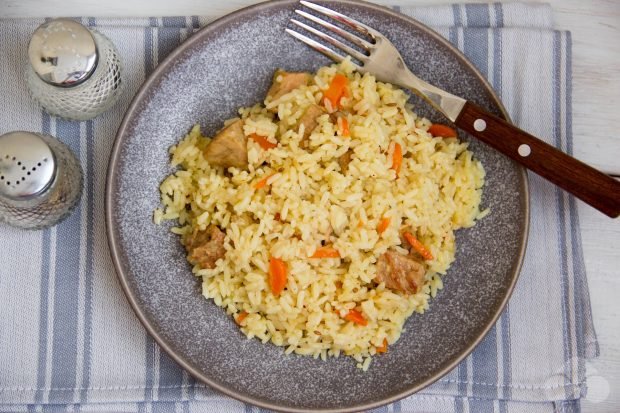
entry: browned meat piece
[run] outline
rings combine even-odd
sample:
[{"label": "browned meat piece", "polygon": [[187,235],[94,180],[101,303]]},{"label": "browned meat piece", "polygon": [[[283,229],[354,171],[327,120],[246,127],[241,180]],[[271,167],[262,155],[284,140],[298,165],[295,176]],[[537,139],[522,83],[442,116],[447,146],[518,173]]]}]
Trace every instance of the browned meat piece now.
[{"label": "browned meat piece", "polygon": [[341,173],[344,174],[347,172],[349,163],[351,162],[353,153],[351,150],[349,150],[346,152],[338,158],[338,162],[340,166],[341,170]]},{"label": "browned meat piece", "polygon": [[204,150],[204,156],[211,166],[218,166],[226,168],[231,167],[244,168],[248,166],[247,147],[247,139],[244,134],[243,129],[243,121],[239,119],[218,132],[214,138]]},{"label": "browned meat piece", "polygon": [[266,96],[272,101],[277,99],[297,88],[303,85],[309,84],[312,78],[311,74],[304,72],[287,72],[278,68],[274,75],[272,84]]},{"label": "browned meat piece", "polygon": [[188,261],[193,264],[205,269],[213,269],[217,260],[224,257],[225,253],[224,243],[225,235],[216,225],[210,225],[205,231],[196,231],[191,234],[187,235],[183,238],[183,243],[188,253]]},{"label": "browned meat piece", "polygon": [[387,288],[409,294],[414,294],[418,292],[424,281],[425,271],[425,266],[410,256],[397,253],[390,251],[386,251],[379,259],[377,263],[377,274],[374,280],[379,283],[384,282]]},{"label": "browned meat piece", "polygon": [[306,140],[317,126],[318,124],[317,119],[326,112],[324,110],[321,106],[314,104],[309,106],[299,120],[297,126],[298,129],[303,123],[304,127],[304,134],[302,138],[302,141]]}]

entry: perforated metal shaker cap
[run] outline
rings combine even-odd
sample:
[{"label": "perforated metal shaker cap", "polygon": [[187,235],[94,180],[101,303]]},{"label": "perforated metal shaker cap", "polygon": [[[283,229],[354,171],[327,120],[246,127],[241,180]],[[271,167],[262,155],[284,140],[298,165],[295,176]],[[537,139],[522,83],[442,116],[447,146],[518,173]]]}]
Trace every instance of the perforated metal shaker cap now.
[{"label": "perforated metal shaker cap", "polygon": [[35,73],[45,82],[54,86],[67,87],[75,86],[86,80],[95,70],[98,58],[98,53],[95,39],[89,30],[78,22],[67,19],[56,19],[39,26],[34,32],[30,41],[28,51],[30,62]]},{"label": "perforated metal shaker cap", "polygon": [[0,136],[0,197],[14,201],[27,201],[43,195],[52,184],[56,174],[56,162],[54,154],[49,146],[39,135],[30,132],[16,131]]}]

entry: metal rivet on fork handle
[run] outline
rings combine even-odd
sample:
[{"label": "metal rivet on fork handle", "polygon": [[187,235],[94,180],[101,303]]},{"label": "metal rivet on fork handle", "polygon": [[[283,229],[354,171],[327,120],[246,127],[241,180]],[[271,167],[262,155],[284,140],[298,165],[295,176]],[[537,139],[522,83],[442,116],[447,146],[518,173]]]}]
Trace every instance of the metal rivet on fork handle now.
[{"label": "metal rivet on fork handle", "polygon": [[518,152],[520,156],[525,157],[529,156],[531,153],[531,148],[529,145],[525,144],[521,144],[518,148]]}]

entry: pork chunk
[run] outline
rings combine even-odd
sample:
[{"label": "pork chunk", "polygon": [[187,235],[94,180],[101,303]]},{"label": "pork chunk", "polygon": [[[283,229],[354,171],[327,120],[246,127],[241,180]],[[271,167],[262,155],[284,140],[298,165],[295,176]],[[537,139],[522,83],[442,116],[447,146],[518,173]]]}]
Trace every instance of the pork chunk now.
[{"label": "pork chunk", "polygon": [[274,75],[272,84],[267,94],[267,98],[272,101],[278,99],[284,95],[303,85],[308,85],[312,78],[312,74],[305,72],[287,72],[279,68]]},{"label": "pork chunk", "polygon": [[182,240],[188,254],[188,260],[191,264],[196,265],[204,269],[210,269],[215,268],[215,264],[217,260],[224,257],[225,253],[224,243],[225,235],[216,225],[210,225],[206,230],[200,231],[195,231],[191,234],[186,235]]},{"label": "pork chunk", "polygon": [[349,164],[350,163],[352,159],[353,151],[349,150],[346,152],[338,158],[338,162],[341,170],[342,175],[347,173]]},{"label": "pork chunk", "polygon": [[425,268],[423,264],[419,262],[409,255],[404,255],[391,251],[387,251],[378,259],[377,266],[377,274],[374,280],[379,283],[384,282],[386,287],[393,290],[403,292],[407,294],[413,294],[417,293],[423,284],[425,275]]},{"label": "pork chunk", "polygon": [[211,166],[218,166],[226,168],[233,167],[242,168],[246,168],[248,164],[247,149],[247,139],[244,134],[243,129],[243,121],[240,119],[227,126],[218,133],[204,150],[204,156]]},{"label": "pork chunk", "polygon": [[313,131],[318,125],[318,118],[325,113],[324,109],[320,106],[315,104],[311,104],[305,111],[298,121],[297,128],[303,124],[304,126],[304,133],[302,139],[303,142],[308,138]]}]

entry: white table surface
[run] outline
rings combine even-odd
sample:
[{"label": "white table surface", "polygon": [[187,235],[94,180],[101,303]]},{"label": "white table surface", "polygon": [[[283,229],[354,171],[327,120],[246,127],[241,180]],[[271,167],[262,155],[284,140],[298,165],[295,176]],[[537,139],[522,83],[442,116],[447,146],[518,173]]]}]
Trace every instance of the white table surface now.
[{"label": "white table surface", "polygon": [[[528,0],[550,3],[554,10],[556,28],[573,31],[573,122],[576,157],[610,174],[620,177],[620,48],[620,0]],[[620,220],[611,220],[580,202],[579,211],[585,259],[588,275],[595,324],[601,348],[601,357],[587,363],[589,394],[581,405],[584,412],[620,412],[620,250]],[[130,2],[123,0],[0,0],[0,17],[87,16],[154,16],[223,14],[256,2],[252,0],[137,0]],[[474,2],[470,0],[374,0],[383,4],[412,4],[427,5],[459,1]]]}]

